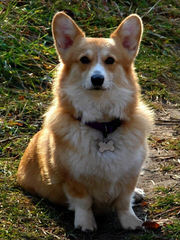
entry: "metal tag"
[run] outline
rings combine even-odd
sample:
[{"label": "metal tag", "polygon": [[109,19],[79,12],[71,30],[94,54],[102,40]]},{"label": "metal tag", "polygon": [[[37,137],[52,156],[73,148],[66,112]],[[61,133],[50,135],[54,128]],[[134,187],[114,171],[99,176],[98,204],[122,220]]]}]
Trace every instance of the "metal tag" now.
[{"label": "metal tag", "polygon": [[109,151],[113,152],[115,150],[113,141],[112,140],[108,140],[106,141],[100,141],[98,144],[99,148],[99,152],[104,153],[102,152]]}]

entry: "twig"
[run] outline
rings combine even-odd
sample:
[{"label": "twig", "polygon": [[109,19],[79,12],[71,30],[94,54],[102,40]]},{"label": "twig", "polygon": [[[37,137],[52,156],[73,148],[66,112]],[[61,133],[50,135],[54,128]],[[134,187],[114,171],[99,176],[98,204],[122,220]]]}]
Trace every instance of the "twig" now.
[{"label": "twig", "polygon": [[114,1],[113,2],[113,3],[117,10],[119,15],[121,16],[119,17],[123,17],[123,13],[121,12],[118,4]]},{"label": "twig", "polygon": [[21,112],[17,115],[20,116],[21,116],[25,109],[27,105],[28,101],[26,101]]},{"label": "twig", "polygon": [[176,155],[172,155],[168,156],[169,155],[165,156],[161,156],[157,155],[158,156],[152,156],[149,158],[156,159],[160,159],[162,160],[167,159],[165,160],[176,158],[177,156]]},{"label": "twig", "polygon": [[160,120],[160,122],[171,123],[180,123],[180,120],[176,119],[178,120],[167,120],[159,119],[155,121],[159,122]]},{"label": "twig", "polygon": [[42,232],[46,235],[48,234],[52,236],[57,239],[61,239],[61,238],[54,234],[44,230],[43,228],[40,228]]},{"label": "twig", "polygon": [[180,120],[159,120],[161,119],[155,121],[155,125],[168,125],[166,126],[170,125],[168,126],[175,125],[176,125],[180,123]]},{"label": "twig", "polygon": [[158,5],[161,0],[158,0],[149,10],[149,11],[145,13],[142,17],[143,19],[143,17],[148,15],[156,6],[157,5]]},{"label": "twig", "polygon": [[172,126],[177,125],[177,123],[155,123],[156,126]]},{"label": "twig", "polygon": [[[113,30],[117,28],[117,25],[116,27],[106,28],[100,30],[92,31],[89,33],[93,34],[101,32],[104,32],[109,30]],[[157,1],[149,10],[149,11],[142,16],[140,17],[142,18],[147,15],[154,9],[156,5],[158,5],[161,0]],[[115,5],[116,7],[116,4]]]},{"label": "twig", "polygon": [[175,207],[164,212],[159,213],[152,217],[156,217],[154,218],[159,217],[167,213],[170,213],[176,210],[180,210],[180,206],[176,206],[178,207]]},{"label": "twig", "polygon": [[0,143],[4,143],[5,142],[19,137],[20,136],[15,136],[13,137],[8,137],[10,138],[0,140]]}]

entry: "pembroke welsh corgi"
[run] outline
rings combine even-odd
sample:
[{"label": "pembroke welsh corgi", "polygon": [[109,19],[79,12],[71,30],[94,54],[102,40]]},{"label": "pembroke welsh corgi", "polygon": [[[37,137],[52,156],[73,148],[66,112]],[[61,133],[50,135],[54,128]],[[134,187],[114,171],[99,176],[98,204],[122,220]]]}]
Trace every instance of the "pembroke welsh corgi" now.
[{"label": "pembroke welsh corgi", "polygon": [[147,155],[147,136],[153,124],[152,112],[143,104],[140,98],[140,89],[133,63],[138,52],[143,30],[141,18],[135,14],[128,16],[108,38],[88,38],[70,17],[63,12],[59,12],[53,17],[52,30],[56,49],[61,62],[59,71],[53,85],[54,98],[51,105],[46,113],[42,129],[32,138],[23,156],[19,166],[17,175],[19,184],[26,190],[47,199],[56,204],[68,204],[70,209],[75,211],[74,227],[83,230],[95,230],[97,226],[91,206],[102,207],[111,207],[116,210],[120,223],[124,229],[135,229],[142,226],[142,221],[134,214],[131,201],[142,165]]}]

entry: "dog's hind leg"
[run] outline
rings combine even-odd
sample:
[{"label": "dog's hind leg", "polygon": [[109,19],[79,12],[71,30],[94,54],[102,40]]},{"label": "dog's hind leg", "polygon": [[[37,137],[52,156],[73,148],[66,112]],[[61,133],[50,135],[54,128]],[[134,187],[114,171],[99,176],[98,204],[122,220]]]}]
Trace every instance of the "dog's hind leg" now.
[{"label": "dog's hind leg", "polygon": [[132,198],[132,204],[140,203],[144,198],[145,196],[144,190],[140,188],[135,188]]}]

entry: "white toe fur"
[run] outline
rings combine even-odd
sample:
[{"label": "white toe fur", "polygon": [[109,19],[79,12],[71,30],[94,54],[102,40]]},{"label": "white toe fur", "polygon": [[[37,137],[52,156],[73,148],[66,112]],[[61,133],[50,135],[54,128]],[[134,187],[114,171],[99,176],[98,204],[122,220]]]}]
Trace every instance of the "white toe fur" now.
[{"label": "white toe fur", "polygon": [[92,210],[87,210],[80,208],[76,208],[75,213],[75,219],[74,224],[75,228],[79,228],[83,231],[87,231],[88,230],[93,231],[97,229],[96,221],[95,220]]},{"label": "white toe fur", "polygon": [[70,210],[74,210],[75,212],[74,226],[75,228],[79,228],[83,231],[87,231],[88,230],[93,231],[98,228],[97,227],[95,219],[91,208],[92,204],[92,200],[90,196],[87,196],[83,198],[75,198],[71,196],[68,192],[66,188],[64,188],[69,204],[69,208]]},{"label": "white toe fur", "polygon": [[130,211],[121,211],[119,214],[119,219],[121,224],[124,229],[134,230],[140,227],[142,227],[142,223],[144,222],[137,217],[136,216],[133,210]]}]

